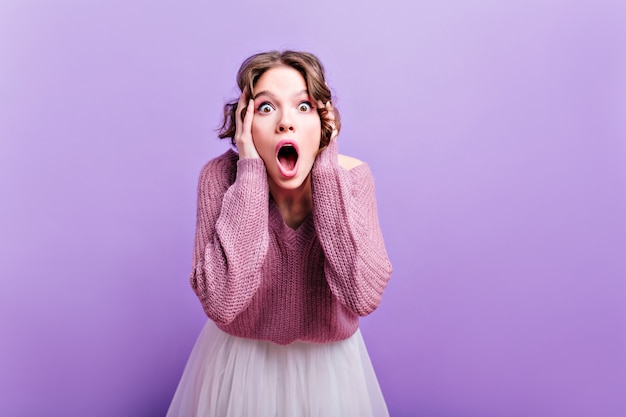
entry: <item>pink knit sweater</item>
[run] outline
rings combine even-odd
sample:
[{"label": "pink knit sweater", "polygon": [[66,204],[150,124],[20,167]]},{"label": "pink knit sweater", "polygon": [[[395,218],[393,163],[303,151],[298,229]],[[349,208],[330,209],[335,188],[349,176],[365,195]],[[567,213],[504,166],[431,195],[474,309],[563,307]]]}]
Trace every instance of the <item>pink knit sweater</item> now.
[{"label": "pink knit sweater", "polygon": [[358,329],[358,317],[367,315],[377,308],[392,270],[385,248],[378,221],[373,178],[367,165],[363,164],[348,171],[338,166],[336,141],[332,141],[331,145],[318,156],[312,170],[313,211],[296,230],[289,228],[269,193],[267,174],[262,159],[238,159],[238,155],[231,150],[208,162],[201,171],[198,189],[197,225],[191,285],[199,298],[207,315],[224,331],[234,336],[271,341],[278,344],[288,344],[298,340],[320,343],[342,340],[352,335]]}]

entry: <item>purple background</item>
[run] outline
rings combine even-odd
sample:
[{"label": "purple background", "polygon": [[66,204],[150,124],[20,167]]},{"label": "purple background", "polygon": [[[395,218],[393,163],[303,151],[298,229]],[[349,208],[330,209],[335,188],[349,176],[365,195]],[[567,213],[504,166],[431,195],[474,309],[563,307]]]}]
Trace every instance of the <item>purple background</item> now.
[{"label": "purple background", "polygon": [[7,417],[163,416],[205,316],[188,283],[195,218],[195,184],[201,164],[228,148],[214,135],[223,102],[235,96],[235,72],[243,59],[260,50],[291,48],[313,51],[323,60],[344,121],[340,151],[368,161],[376,177],[381,223],[395,271],[380,309],[362,321],[363,332],[392,416],[467,417],[614,417],[626,415],[626,7],[624,1],[385,1],[371,6],[357,0],[302,2],[267,0],[258,2],[25,0],[0,3],[0,414]]}]

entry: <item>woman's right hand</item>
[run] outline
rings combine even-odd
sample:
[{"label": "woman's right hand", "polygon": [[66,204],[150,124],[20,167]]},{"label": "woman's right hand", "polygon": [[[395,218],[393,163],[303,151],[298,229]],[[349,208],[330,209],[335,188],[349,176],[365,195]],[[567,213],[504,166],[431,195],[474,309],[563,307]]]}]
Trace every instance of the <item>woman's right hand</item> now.
[{"label": "woman's right hand", "polygon": [[[243,91],[238,103],[237,107],[235,139],[235,143],[239,154],[239,159],[252,158],[258,158],[260,157],[256,149],[252,136],[252,122],[254,115],[254,100],[249,96],[248,89],[246,86]],[[246,103],[247,100],[247,107],[245,107],[245,114],[242,121],[242,112]]]}]

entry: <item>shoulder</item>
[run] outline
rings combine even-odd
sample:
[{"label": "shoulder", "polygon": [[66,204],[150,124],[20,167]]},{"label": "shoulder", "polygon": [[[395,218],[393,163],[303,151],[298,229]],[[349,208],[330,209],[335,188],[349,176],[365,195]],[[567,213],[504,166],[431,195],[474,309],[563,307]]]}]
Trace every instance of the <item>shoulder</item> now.
[{"label": "shoulder", "polygon": [[338,162],[339,166],[349,171],[359,166],[364,165],[364,162],[356,158],[349,156],[341,154],[339,154],[338,157]]},{"label": "shoulder", "polygon": [[216,186],[227,187],[233,182],[236,174],[236,169],[238,158],[238,154],[231,149],[230,149],[222,154],[221,155],[210,160],[202,167],[199,177],[199,186],[201,187],[205,186],[214,187]]},{"label": "shoulder", "polygon": [[205,163],[201,170],[201,176],[208,175],[215,173],[222,173],[227,170],[231,167],[235,168],[238,160],[238,154],[231,149],[212,159]]},{"label": "shoulder", "polygon": [[338,157],[338,165],[346,171],[353,184],[355,193],[370,189],[373,184],[374,180],[373,176],[368,164],[356,158],[339,154]]}]

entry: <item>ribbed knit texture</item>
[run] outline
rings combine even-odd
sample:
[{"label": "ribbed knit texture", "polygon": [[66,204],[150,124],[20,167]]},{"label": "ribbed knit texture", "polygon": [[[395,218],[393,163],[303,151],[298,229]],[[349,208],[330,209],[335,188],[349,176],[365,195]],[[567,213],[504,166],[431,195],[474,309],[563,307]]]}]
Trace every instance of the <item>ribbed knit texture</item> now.
[{"label": "ribbed knit texture", "polygon": [[312,171],[313,211],[295,231],[285,224],[279,209],[270,197],[266,170],[262,159],[238,159],[238,155],[230,150],[207,163],[201,171],[198,189],[197,224],[191,285],[199,298],[207,315],[225,332],[236,336],[288,344],[298,340],[319,343],[344,340],[358,329],[358,317],[371,313],[378,305],[392,270],[385,248],[378,221],[373,178],[367,164],[362,164],[348,171],[337,164],[337,143],[333,141],[317,158]]}]

